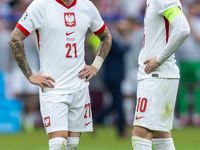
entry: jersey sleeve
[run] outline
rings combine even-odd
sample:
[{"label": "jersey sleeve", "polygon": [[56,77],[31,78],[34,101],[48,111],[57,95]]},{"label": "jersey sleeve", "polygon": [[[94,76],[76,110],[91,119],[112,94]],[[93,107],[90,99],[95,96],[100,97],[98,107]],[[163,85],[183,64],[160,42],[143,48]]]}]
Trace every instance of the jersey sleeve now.
[{"label": "jersey sleeve", "polygon": [[177,49],[181,46],[187,37],[190,33],[190,27],[188,22],[185,16],[186,15],[177,15],[173,20],[172,18],[171,25],[173,29],[168,42],[157,57],[157,61],[161,64],[168,59],[171,55],[175,53]]},{"label": "jersey sleeve", "polygon": [[44,9],[42,5],[40,5],[42,4],[36,1],[33,1],[29,6],[22,16],[18,22],[16,26],[18,28],[27,36],[33,31],[41,27],[43,21],[44,15]]},{"label": "jersey sleeve", "polygon": [[92,32],[96,35],[100,34],[101,33],[105,30],[106,26],[106,25],[102,19],[96,7],[92,4],[91,3],[92,10],[91,8],[92,12],[91,11],[92,15],[92,18],[90,28]]},{"label": "jersey sleeve", "polygon": [[177,6],[181,8],[182,9],[181,3],[179,1],[175,0],[155,0],[154,3],[155,1],[155,5],[158,12],[158,14],[160,14],[164,16],[165,11],[173,7],[177,7]]}]

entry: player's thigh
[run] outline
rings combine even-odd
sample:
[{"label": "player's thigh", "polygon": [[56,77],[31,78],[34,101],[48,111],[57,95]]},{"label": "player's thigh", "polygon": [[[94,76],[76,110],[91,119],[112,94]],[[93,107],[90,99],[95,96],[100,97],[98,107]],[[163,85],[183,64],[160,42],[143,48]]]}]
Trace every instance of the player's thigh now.
[{"label": "player's thigh", "polygon": [[68,137],[80,137],[81,136],[81,132],[72,132],[68,131]]},{"label": "player's thigh", "polygon": [[155,131],[153,134],[153,138],[171,138],[171,130],[170,133],[164,133]]},{"label": "player's thigh", "polygon": [[93,131],[93,127],[91,106],[89,92],[88,87],[80,91],[75,94],[72,102],[69,106],[68,119],[69,125],[68,123],[69,131],[74,132],[82,132]]},{"label": "player's thigh", "polygon": [[153,131],[150,130],[146,128],[139,126],[134,126],[133,129],[132,136],[135,136],[147,139],[151,140],[152,139]]},{"label": "player's thigh", "polygon": [[68,131],[68,105],[66,101],[68,99],[68,95],[61,95],[63,94],[55,95],[51,95],[41,94],[40,97],[40,109],[43,120],[43,121],[47,134],[53,133],[54,136],[55,134],[55,133],[52,132],[58,132],[56,135],[59,134],[63,133],[66,137],[66,131]]},{"label": "player's thigh", "polygon": [[54,131],[56,132],[52,132],[48,133],[49,139],[49,140],[57,137],[61,137],[67,139],[69,135],[68,132],[69,131]]},{"label": "player's thigh", "polygon": [[172,127],[172,123],[176,98],[178,86],[178,79],[144,79],[146,80],[139,81],[138,85],[137,96],[137,103],[134,122],[134,125],[143,127],[153,131],[159,131],[168,133],[171,129]]}]

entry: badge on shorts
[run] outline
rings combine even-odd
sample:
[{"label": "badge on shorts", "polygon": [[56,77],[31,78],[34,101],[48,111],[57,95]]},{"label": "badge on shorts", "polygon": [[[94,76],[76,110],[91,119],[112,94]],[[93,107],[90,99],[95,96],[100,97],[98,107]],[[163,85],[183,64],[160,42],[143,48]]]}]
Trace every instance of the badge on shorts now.
[{"label": "badge on shorts", "polygon": [[159,77],[159,74],[152,74],[152,77]]},{"label": "badge on shorts", "polygon": [[45,117],[44,119],[44,123],[45,127],[49,127],[51,125],[50,122],[50,117]]},{"label": "badge on shorts", "polygon": [[74,13],[64,13],[65,26],[66,25],[68,27],[72,27],[76,26],[76,22],[75,15]]}]

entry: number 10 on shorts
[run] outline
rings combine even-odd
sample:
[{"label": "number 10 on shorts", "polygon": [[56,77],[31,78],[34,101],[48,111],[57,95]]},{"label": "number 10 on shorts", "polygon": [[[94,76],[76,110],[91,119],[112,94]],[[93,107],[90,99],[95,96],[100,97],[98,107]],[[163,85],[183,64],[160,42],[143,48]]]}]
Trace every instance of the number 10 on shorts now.
[{"label": "number 10 on shorts", "polygon": [[137,105],[136,109],[137,113],[139,111],[142,113],[146,111],[147,103],[147,99],[145,98],[140,99],[142,98],[140,97],[139,96]]}]

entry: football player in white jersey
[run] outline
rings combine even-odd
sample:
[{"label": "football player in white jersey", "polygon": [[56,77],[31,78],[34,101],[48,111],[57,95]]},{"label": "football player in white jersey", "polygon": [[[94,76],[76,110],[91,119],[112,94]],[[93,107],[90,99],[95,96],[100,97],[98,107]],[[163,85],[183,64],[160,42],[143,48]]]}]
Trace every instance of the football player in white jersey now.
[{"label": "football player in white jersey", "polygon": [[[88,90],[89,80],[97,73],[110,50],[111,44],[111,36],[96,7],[89,0],[34,0],[29,6],[18,22],[11,36],[9,43],[16,61],[21,70],[30,83],[40,86],[40,108],[45,128],[49,138],[49,150],[76,150],[81,132],[92,131],[92,119],[89,94]],[[40,72],[36,74],[33,74],[26,59],[23,41],[33,30],[36,34],[36,38],[40,60]],[[89,27],[93,33],[98,36],[101,41],[97,54],[92,65],[86,65],[84,59],[84,47],[85,35],[88,29]]]},{"label": "football player in white jersey", "polygon": [[138,78],[137,99],[137,103],[136,107],[133,131],[132,136],[132,145],[134,150],[152,150],[152,141],[156,150],[175,150],[174,144],[171,135],[174,108],[175,104],[178,87],[179,79],[179,70],[175,63],[176,63],[174,53],[180,46],[184,41],[190,32],[190,28],[187,21],[185,16],[182,11],[182,7],[179,0],[147,0],[147,5],[144,22],[144,36],[143,47],[140,53],[138,62],[139,64]]}]

